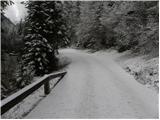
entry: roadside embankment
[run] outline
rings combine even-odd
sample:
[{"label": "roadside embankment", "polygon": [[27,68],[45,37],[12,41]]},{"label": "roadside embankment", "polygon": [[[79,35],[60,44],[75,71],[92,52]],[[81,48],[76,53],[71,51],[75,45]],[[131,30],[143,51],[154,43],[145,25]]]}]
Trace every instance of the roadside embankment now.
[{"label": "roadside embankment", "polygon": [[[125,69],[125,71],[134,76],[135,80],[136,80],[140,83],[144,85],[147,85],[145,86],[155,90],[157,93],[159,89],[159,58],[157,57],[153,57],[155,58],[148,56],[150,55],[141,55],[135,54],[130,51],[126,51],[122,53],[119,53],[115,50],[110,49],[108,50],[95,52],[94,54],[95,54],[99,55],[99,53],[104,57],[108,58],[108,57],[115,60],[119,65]],[[98,56],[100,57],[102,56]]]}]

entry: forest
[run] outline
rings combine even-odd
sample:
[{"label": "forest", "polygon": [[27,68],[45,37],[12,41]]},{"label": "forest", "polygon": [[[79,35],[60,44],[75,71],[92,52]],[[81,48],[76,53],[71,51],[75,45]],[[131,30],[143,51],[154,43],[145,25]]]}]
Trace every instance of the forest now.
[{"label": "forest", "polygon": [[14,25],[5,15],[5,10],[7,6],[14,4],[12,1],[1,1],[1,48],[2,52],[1,57],[2,72],[1,70],[2,79],[1,92],[2,90],[1,99],[7,98],[7,96],[33,82],[33,76],[43,76],[59,69],[59,60],[57,56],[59,48],[73,47],[79,49],[89,49],[96,51],[112,48],[119,52],[123,52],[130,49],[133,53],[150,55],[152,58],[159,56],[159,1],[87,1],[30,1],[22,2],[28,10],[28,14],[25,19]]}]

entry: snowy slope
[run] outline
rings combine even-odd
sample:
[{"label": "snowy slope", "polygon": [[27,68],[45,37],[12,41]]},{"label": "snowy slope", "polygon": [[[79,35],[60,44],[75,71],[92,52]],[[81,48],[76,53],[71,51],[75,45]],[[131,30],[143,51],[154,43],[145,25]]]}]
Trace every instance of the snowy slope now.
[{"label": "snowy slope", "polygon": [[137,54],[133,53],[130,51],[129,50],[122,53],[119,53],[115,50],[110,49],[108,50],[95,52],[96,55],[99,56],[104,59],[111,58],[115,61],[127,72],[133,76],[134,76],[135,80],[140,83],[146,86],[147,87],[152,89],[156,91],[157,92],[159,92],[159,57],[155,57],[153,58],[149,55],[145,55]]}]

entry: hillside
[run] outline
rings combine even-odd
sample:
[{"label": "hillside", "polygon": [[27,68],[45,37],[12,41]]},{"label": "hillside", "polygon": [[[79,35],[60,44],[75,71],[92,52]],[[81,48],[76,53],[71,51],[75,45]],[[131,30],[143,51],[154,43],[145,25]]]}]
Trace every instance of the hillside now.
[{"label": "hillside", "polygon": [[14,37],[16,30],[16,26],[9,20],[11,19],[8,19],[5,15],[1,14],[1,25],[2,23],[1,28],[1,38],[2,50],[5,49],[5,50],[9,47],[14,47],[11,45],[13,45],[15,41]]},{"label": "hillside", "polygon": [[159,25],[158,17],[159,15],[158,10],[159,8],[158,1],[146,1],[148,2],[142,1],[104,1],[100,2],[94,1],[81,2],[72,1],[74,2],[66,1],[64,3],[64,7],[66,14],[67,21],[69,26],[69,33],[71,40],[77,47],[82,48],[86,48],[96,50],[107,49],[113,47],[120,52],[126,51],[127,50],[131,50],[138,53],[143,54],[152,54],[153,57],[158,56],[158,23]]},{"label": "hillside", "polygon": [[17,40],[19,36],[17,33],[17,26],[11,22],[11,20],[5,16],[6,15],[1,14],[1,52],[2,50],[1,55],[1,99],[2,99],[14,92],[16,88],[15,87],[16,76],[15,75],[17,69],[18,63],[18,56],[16,54],[12,54],[18,49],[17,42],[18,44]]}]

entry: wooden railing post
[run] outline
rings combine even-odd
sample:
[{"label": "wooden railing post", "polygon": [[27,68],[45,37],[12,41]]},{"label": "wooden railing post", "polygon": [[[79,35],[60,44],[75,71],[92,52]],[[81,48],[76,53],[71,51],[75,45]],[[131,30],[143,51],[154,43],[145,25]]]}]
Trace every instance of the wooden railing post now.
[{"label": "wooden railing post", "polygon": [[50,85],[49,81],[46,81],[45,85],[44,83],[44,91],[45,95],[48,95],[50,92]]}]

